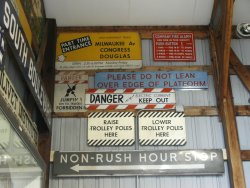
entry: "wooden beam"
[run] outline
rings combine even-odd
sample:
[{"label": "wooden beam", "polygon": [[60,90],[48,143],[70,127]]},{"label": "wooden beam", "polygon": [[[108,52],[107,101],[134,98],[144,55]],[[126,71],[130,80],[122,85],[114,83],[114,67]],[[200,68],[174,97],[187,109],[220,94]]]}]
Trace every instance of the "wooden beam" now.
[{"label": "wooden beam", "polygon": [[[213,75],[214,73],[214,71],[210,65],[193,65],[191,66],[143,66],[142,68],[138,69],[122,69],[121,72],[136,72],[141,71],[139,72],[150,71],[203,71],[208,73],[208,75]],[[96,76],[94,75],[98,72],[117,72],[117,69],[103,69],[101,70],[87,70],[86,73],[89,76]],[[231,68],[229,72],[230,75],[236,75],[236,72]],[[250,66],[248,65],[244,65],[244,68],[250,71]],[[58,70],[57,72],[59,72]]]},{"label": "wooden beam", "polygon": [[245,161],[250,161],[250,150],[241,150],[241,159]]},{"label": "wooden beam", "polygon": [[218,63],[222,65],[221,67],[220,65],[220,69],[219,71],[221,72],[220,77],[220,82],[221,80],[220,86],[221,84],[220,91],[221,99],[227,97],[228,93],[228,89],[229,69],[229,61],[231,45],[232,24],[233,6],[233,0],[227,0],[222,2],[226,3],[225,4],[225,6],[223,6],[221,11],[223,11],[222,14],[223,14],[222,19],[223,21],[222,38],[220,45],[222,49],[222,51],[221,58],[222,56],[221,62]]},{"label": "wooden beam", "polygon": [[241,158],[240,148],[238,136],[237,126],[232,98],[231,88],[229,86],[227,96],[223,100],[221,104],[221,109],[222,120],[224,131],[224,135],[226,142],[226,146],[228,157],[229,175],[230,173],[231,186],[234,188],[245,188],[246,186],[245,182],[245,178],[243,170],[243,166]]},{"label": "wooden beam", "polygon": [[45,52],[48,40],[48,33],[49,35],[48,28],[49,30],[48,26],[48,22],[46,22],[44,29],[43,27],[44,33],[43,40],[42,40],[38,54],[36,65],[37,70],[40,75],[44,62]]},{"label": "wooden beam", "polygon": [[193,32],[196,39],[203,39],[208,38],[208,26],[97,26],[99,27],[93,26],[95,27],[58,27],[58,32],[139,32],[141,36],[141,39],[152,39],[152,34],[155,32],[186,32]]},{"label": "wooden beam", "polygon": [[[134,72],[155,71],[190,71],[204,71],[209,73],[207,74],[212,74],[212,71],[211,66],[202,66],[196,65],[194,66],[143,66],[142,68],[138,69],[124,69],[120,71],[125,72]],[[86,74],[90,75],[88,76],[93,76],[98,72],[117,72],[117,70],[115,69],[111,69],[107,70],[102,69],[104,70],[90,70],[86,71]]]},{"label": "wooden beam", "polygon": [[250,105],[246,105],[242,106],[235,106],[236,117],[237,116],[250,116]]},{"label": "wooden beam", "polygon": [[209,42],[211,54],[211,58],[212,62],[214,83],[215,91],[217,98],[217,104],[220,105],[220,101],[221,102],[219,98],[220,98],[219,93],[220,82],[219,77],[220,77],[219,66],[218,64],[219,60],[217,56],[217,51],[215,50],[217,50],[216,46],[215,35],[214,31],[211,28],[210,30],[210,38]]},{"label": "wooden beam", "polygon": [[[213,106],[185,106],[184,109],[184,113],[186,117],[192,117],[203,116],[201,117],[210,116],[218,116],[218,111],[217,107]],[[54,112],[53,117],[84,117],[86,118],[90,112],[79,112],[77,113],[55,113]],[[246,106],[235,106],[236,115],[239,116],[250,116],[250,105]],[[135,113],[136,113],[139,111],[137,110],[128,110]],[[125,111],[123,110],[111,110],[114,111]],[[102,112],[106,110],[98,110]],[[97,109],[96,111],[98,111]],[[107,109],[106,111],[108,111]],[[126,111],[128,111],[127,109]]]},{"label": "wooden beam", "polygon": [[47,41],[45,50],[43,54],[44,54],[43,58],[42,58],[44,63],[45,62],[41,68],[41,76],[43,81],[51,104],[53,104],[54,96],[54,83],[55,69],[56,49],[56,38],[57,34],[56,25],[56,21],[53,19],[47,19],[47,23],[48,27],[46,37],[47,35]]},{"label": "wooden beam", "polygon": [[[223,64],[224,62],[222,57],[218,57],[218,53],[220,56],[220,41],[217,41],[214,33],[212,29],[210,31],[210,46],[212,54],[212,60],[214,71],[214,77],[215,89],[217,97],[217,103],[219,108],[220,116],[222,120],[223,127],[226,147],[227,151],[228,159],[229,172],[231,185],[232,188],[246,188],[244,173],[243,172],[243,165],[241,159],[240,149],[237,129],[236,118],[235,119],[236,112],[235,112],[230,84],[227,83],[227,92],[225,97],[224,94],[224,89],[219,89],[226,86],[221,84],[226,80],[222,80],[222,75],[229,77],[222,69],[223,66],[220,66],[219,63]],[[229,81],[228,77],[226,81]]]},{"label": "wooden beam", "polygon": [[230,63],[233,68],[243,84],[250,93],[250,70],[241,63],[241,62],[233,50],[234,49],[231,49],[230,56]]}]

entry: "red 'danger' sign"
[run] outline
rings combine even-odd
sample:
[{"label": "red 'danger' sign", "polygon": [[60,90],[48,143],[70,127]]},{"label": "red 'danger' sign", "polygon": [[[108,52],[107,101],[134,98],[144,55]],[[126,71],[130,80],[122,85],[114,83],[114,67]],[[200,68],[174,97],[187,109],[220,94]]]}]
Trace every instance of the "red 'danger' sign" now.
[{"label": "red 'danger' sign", "polygon": [[154,60],[157,61],[187,61],[191,62],[192,61],[196,61],[195,46],[195,44],[193,38],[193,33],[173,33],[167,32],[165,33],[154,33],[153,36],[153,52]]}]

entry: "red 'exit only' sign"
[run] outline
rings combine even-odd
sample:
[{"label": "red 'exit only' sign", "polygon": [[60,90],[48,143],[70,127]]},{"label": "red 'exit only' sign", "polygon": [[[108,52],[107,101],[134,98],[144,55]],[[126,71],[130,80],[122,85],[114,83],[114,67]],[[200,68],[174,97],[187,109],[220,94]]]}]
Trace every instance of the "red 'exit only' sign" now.
[{"label": "red 'exit only' sign", "polygon": [[166,32],[164,33],[154,33],[153,36],[153,50],[154,60],[157,61],[187,61],[189,62],[196,61],[195,45],[193,37],[193,33],[188,32],[182,33],[174,33]]}]

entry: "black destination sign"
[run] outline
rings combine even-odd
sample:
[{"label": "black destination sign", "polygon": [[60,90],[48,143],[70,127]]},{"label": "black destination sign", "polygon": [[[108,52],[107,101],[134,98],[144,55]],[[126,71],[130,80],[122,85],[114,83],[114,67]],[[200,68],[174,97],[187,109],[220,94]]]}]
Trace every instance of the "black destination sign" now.
[{"label": "black destination sign", "polygon": [[18,16],[15,11],[12,4],[9,0],[0,0],[0,25],[4,31],[5,36],[7,41],[10,46],[17,61],[20,69],[29,88],[43,117],[46,124],[50,129],[51,123],[51,106],[47,94],[41,81],[40,75],[38,73],[35,66],[35,58],[33,53],[29,45],[21,25]]}]

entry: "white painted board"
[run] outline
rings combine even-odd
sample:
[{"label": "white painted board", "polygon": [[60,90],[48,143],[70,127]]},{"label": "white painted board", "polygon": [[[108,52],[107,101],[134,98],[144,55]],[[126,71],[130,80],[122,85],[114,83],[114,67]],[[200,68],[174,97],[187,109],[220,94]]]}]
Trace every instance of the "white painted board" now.
[{"label": "white painted board", "polygon": [[138,116],[139,130],[139,139],[140,145],[160,145],[177,146],[184,145],[186,142],[186,130],[184,114],[180,112],[168,111],[141,111]]},{"label": "white painted board", "polygon": [[131,112],[94,112],[89,114],[88,119],[88,145],[93,146],[126,146],[133,145],[135,140],[135,121],[134,114]]}]

